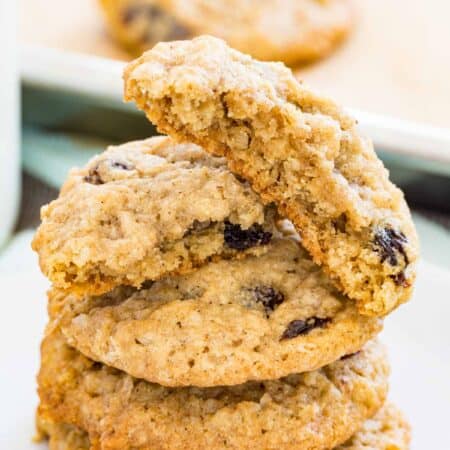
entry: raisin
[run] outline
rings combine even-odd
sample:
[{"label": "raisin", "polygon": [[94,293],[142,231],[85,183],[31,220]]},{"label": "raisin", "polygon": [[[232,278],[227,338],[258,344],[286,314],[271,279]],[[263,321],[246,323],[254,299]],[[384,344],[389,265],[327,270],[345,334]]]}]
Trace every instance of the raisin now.
[{"label": "raisin", "polygon": [[312,317],[305,320],[295,320],[289,323],[286,329],[279,340],[291,339],[296,337],[300,335],[306,335],[311,331],[316,328],[322,328],[326,326],[331,320],[330,318],[324,318]]},{"label": "raisin", "polygon": [[405,288],[410,287],[410,283],[409,282],[406,278],[405,273],[402,271],[394,275],[391,275],[390,278],[393,279],[394,283],[398,286],[404,287]]},{"label": "raisin", "polygon": [[406,236],[401,232],[399,232],[390,228],[386,228],[379,231],[375,234],[374,241],[376,245],[376,249],[380,254],[381,258],[381,262],[388,261],[391,266],[395,266],[398,265],[398,261],[397,252],[403,256],[406,266],[409,262],[403,243],[404,245],[407,241]]},{"label": "raisin", "polygon": [[267,245],[270,241],[272,237],[272,233],[264,231],[263,227],[256,223],[244,231],[239,224],[233,224],[226,220],[225,224],[224,237],[226,245],[231,248],[241,251],[245,250],[249,248],[261,245]]},{"label": "raisin", "polygon": [[89,174],[83,178],[84,181],[94,185],[99,185],[104,184],[104,182],[101,177],[98,171],[98,166],[95,166],[95,167],[89,170]]},{"label": "raisin", "polygon": [[264,307],[267,317],[269,317],[270,313],[274,311],[276,307],[283,303],[284,299],[284,295],[280,292],[269,286],[259,286],[253,289],[253,293],[255,297],[257,302],[261,303]]},{"label": "raisin", "polygon": [[111,168],[123,170],[133,170],[133,166],[124,162],[117,161],[113,161],[101,160],[97,165],[90,169],[88,175],[84,177],[84,181],[96,185],[100,185],[105,183],[100,174],[99,169],[100,165],[106,162]]},{"label": "raisin", "polygon": [[336,231],[343,233],[347,232],[346,231],[346,225],[348,220],[346,214],[344,213],[339,216],[339,217],[332,221],[332,224]]},{"label": "raisin", "polygon": [[117,169],[129,171],[129,170],[133,170],[134,167],[131,165],[127,163],[118,161],[112,161],[110,164],[111,167]]},{"label": "raisin", "polygon": [[145,289],[150,289],[153,285],[156,282],[152,280],[145,280],[140,287],[140,289],[144,290]]},{"label": "raisin", "polygon": [[99,362],[93,362],[91,366],[91,370],[98,371],[102,369],[103,365]]},{"label": "raisin", "polygon": [[153,5],[148,5],[142,4],[140,5],[135,5],[128,8],[123,12],[122,17],[122,21],[124,24],[128,24],[134,21],[139,17],[143,16],[150,19],[155,19],[163,15],[161,9]]}]

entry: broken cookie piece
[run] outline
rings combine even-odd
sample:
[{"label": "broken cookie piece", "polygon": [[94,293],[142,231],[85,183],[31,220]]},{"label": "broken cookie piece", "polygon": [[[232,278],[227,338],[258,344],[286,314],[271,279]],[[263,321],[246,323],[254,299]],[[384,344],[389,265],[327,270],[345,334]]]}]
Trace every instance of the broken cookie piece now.
[{"label": "broken cookie piece", "polygon": [[229,258],[262,253],[276,233],[274,208],[263,204],[247,183],[239,180],[227,169],[224,159],[211,156],[194,144],[176,145],[168,137],[156,137],[144,141],[134,142],[111,148],[90,161],[85,168],[72,171],[61,191],[60,197],[42,209],[42,222],[33,241],[33,248],[38,252],[42,269],[56,287],[80,294],[100,294],[121,285],[141,286],[145,282],[159,279],[166,275],[188,271],[214,258]]},{"label": "broken cookie piece", "polygon": [[356,301],[362,314],[383,316],[410,298],[415,278],[415,266],[418,255],[417,235],[403,194],[389,179],[388,172],[376,155],[371,142],[361,136],[354,119],[332,101],[314,92],[296,79],[283,64],[261,62],[228,47],[225,42],[212,37],[205,36],[193,40],[159,44],[126,67],[124,75],[126,100],[135,101],[159,130],[179,141],[191,141],[203,146],[210,153],[226,157],[229,167],[236,175],[245,179],[267,204],[274,202],[280,214],[292,221],[301,236],[302,244],[335,282],[336,286]]}]

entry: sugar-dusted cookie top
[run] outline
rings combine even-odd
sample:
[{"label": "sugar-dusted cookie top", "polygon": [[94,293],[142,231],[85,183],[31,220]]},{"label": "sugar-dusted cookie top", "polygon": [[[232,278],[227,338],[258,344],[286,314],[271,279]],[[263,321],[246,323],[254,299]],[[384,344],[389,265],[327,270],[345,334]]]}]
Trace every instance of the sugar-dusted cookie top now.
[{"label": "sugar-dusted cookie top", "polygon": [[111,148],[93,159],[82,169],[72,170],[57,199],[42,209],[42,222],[33,241],[33,247],[38,253],[42,270],[56,287],[80,294],[87,293],[102,293],[120,285],[140,286],[143,282],[158,279],[168,274],[187,271],[214,257],[238,257],[248,253],[261,253],[270,241],[275,230],[273,209],[264,206],[248,185],[229,172],[223,159],[211,156],[194,144],[175,145],[168,137],[157,137],[142,141],[134,142]]},{"label": "sugar-dusted cookie top", "polygon": [[355,121],[332,101],[315,93],[298,81],[286,67],[279,63],[263,63],[230,48],[221,40],[206,36],[189,41],[161,43],[127,66],[124,75],[126,100],[133,100],[159,129],[179,141],[194,141],[213,154],[225,156],[231,170],[248,181],[266,203],[275,202],[279,211],[293,222],[301,235],[303,244],[334,280],[337,286],[357,302],[362,313],[370,315],[384,315],[410,298],[415,277],[415,265],[418,254],[417,236],[403,194],[389,179],[388,172],[376,155],[371,142],[360,135]]}]

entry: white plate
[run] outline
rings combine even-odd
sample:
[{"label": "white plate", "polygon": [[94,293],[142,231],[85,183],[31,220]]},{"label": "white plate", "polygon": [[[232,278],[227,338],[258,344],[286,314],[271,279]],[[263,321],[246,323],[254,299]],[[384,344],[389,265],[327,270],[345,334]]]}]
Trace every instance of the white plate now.
[{"label": "white plate", "polygon": [[[389,349],[392,363],[391,397],[405,411],[413,426],[413,450],[450,450],[450,434],[447,428],[450,411],[450,304],[449,300],[450,284],[450,272],[424,261],[420,268],[416,292],[413,299],[388,318],[383,338]],[[0,425],[0,448],[7,450],[33,450],[46,447],[45,443],[40,446],[32,443],[34,411],[37,401],[35,390],[35,376],[38,366],[38,348],[46,318],[46,305],[45,294],[48,284],[39,272],[36,259],[29,248],[30,235],[26,233],[19,241],[6,259],[0,259],[0,282],[3,298],[3,310],[0,321]]]}]

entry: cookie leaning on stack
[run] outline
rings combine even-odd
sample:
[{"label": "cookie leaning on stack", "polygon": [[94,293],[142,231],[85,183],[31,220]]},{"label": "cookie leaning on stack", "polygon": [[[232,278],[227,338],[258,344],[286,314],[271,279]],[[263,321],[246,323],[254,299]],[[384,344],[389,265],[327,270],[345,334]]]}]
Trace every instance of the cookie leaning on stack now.
[{"label": "cookie leaning on stack", "polygon": [[323,266],[339,288],[356,301],[363,315],[383,315],[409,299],[415,277],[415,264],[418,252],[417,236],[402,192],[390,182],[387,171],[374,152],[371,142],[360,136],[355,121],[333,102],[313,92],[297,80],[289,69],[278,63],[263,63],[230,48],[221,40],[209,37],[201,37],[190,41],[159,44],[132,63],[125,70],[125,99],[135,101],[162,133],[166,133],[178,140],[197,143],[213,154],[226,156],[231,170],[248,181],[266,203],[275,202],[279,212],[292,221],[301,235],[303,244],[317,262]]},{"label": "cookie leaning on stack", "polygon": [[[344,244],[341,257],[350,259],[348,241],[362,251],[354,269],[369,259],[375,265],[362,274],[373,282],[356,302],[337,290],[347,278],[330,270],[326,252],[338,241],[321,234],[325,245],[322,259],[311,253],[325,270],[316,265],[302,248],[297,234],[287,228],[276,211],[287,214],[303,236],[332,219],[330,211],[338,210],[337,197],[331,195],[328,204],[304,179],[309,174],[312,187],[318,174],[312,168],[326,166],[327,139],[315,148],[314,139],[291,141],[289,128],[271,143],[286,150],[288,164],[297,170],[283,172],[279,153],[265,155],[265,175],[277,173],[277,182],[298,197],[286,197],[293,202],[288,208],[278,196],[283,190],[277,185],[262,191],[249,171],[229,172],[224,158],[211,155],[193,143],[176,144],[169,136],[112,147],[89,162],[84,169],[72,171],[58,198],[43,210],[43,221],[33,244],[40,257],[41,267],[54,284],[49,294],[49,323],[40,354],[38,429],[49,438],[52,449],[366,449],[369,446],[376,450],[408,449],[409,427],[395,407],[384,405],[388,389],[388,365],[382,347],[373,339],[382,327],[376,313],[384,313],[406,299],[410,288],[401,293],[393,287],[393,271],[400,270],[409,283],[414,282],[415,233],[400,193],[392,186],[370,147],[361,149],[346,142],[351,137],[360,143],[355,129],[345,139],[345,157],[354,182],[365,161],[357,151],[361,151],[381,174],[381,186],[397,196],[389,207],[380,202],[379,184],[362,187],[343,184],[347,197],[341,208],[365,212],[347,203],[350,197],[371,206],[368,217],[370,231],[381,222],[401,226],[405,241],[392,247],[366,244],[371,233],[355,233],[355,224],[344,225],[338,233]],[[235,136],[225,151],[231,169],[238,167],[243,122],[231,117],[244,97],[268,130],[275,129],[281,104],[267,102],[263,90],[285,95],[270,69],[281,66],[259,63],[227,48],[224,44],[210,37],[158,46],[128,68],[125,76],[128,95],[138,94],[140,106],[181,141],[195,132],[210,152],[222,147],[222,131]],[[203,86],[214,100],[216,93],[230,88],[226,70],[213,53],[218,50],[246,91],[234,97],[235,102],[218,114],[200,94],[196,108],[192,100],[203,79]],[[322,113],[315,119],[313,112],[319,107],[313,101],[309,106],[307,124],[317,119],[319,135],[333,119]],[[292,214],[296,198],[310,198],[317,206]],[[243,154],[260,162],[258,135]],[[314,149],[316,162],[309,167],[308,151]],[[382,260],[384,250],[398,262]],[[382,299],[381,291],[393,296]],[[268,109],[260,118],[259,108]]]},{"label": "cookie leaning on stack", "polygon": [[210,34],[224,39],[232,46],[257,58],[268,60],[280,60],[290,64],[309,61],[323,57],[332,51],[349,34],[354,21],[354,13],[351,0],[110,0],[99,0],[110,32],[131,53],[138,55],[158,42],[191,38],[200,34]]}]

